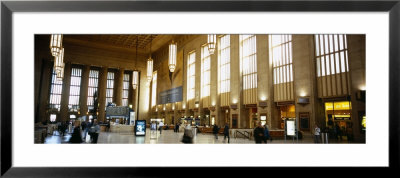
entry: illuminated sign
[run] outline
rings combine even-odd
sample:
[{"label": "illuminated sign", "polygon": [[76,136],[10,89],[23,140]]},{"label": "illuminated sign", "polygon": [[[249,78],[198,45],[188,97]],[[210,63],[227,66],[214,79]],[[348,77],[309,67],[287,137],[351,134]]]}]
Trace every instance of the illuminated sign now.
[{"label": "illuminated sign", "polygon": [[135,135],[138,136],[145,136],[146,132],[146,120],[137,120],[136,125]]},{"label": "illuminated sign", "polygon": [[363,116],[362,121],[362,129],[365,130],[366,130],[366,116]]},{"label": "illuminated sign", "polygon": [[291,136],[295,136],[296,135],[295,132],[295,121],[293,120],[287,120],[286,123],[286,131],[287,135]]}]

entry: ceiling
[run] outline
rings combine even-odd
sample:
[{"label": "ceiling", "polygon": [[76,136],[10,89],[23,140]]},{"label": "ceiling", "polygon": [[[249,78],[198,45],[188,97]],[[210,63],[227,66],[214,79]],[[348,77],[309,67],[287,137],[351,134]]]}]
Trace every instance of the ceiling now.
[{"label": "ceiling", "polygon": [[139,49],[143,49],[147,47],[147,45],[155,39],[155,38],[160,35],[64,35],[64,39],[67,38],[71,38],[76,40],[80,40],[90,42],[101,43],[107,45],[116,46],[114,47],[130,48],[135,49],[137,44]]}]

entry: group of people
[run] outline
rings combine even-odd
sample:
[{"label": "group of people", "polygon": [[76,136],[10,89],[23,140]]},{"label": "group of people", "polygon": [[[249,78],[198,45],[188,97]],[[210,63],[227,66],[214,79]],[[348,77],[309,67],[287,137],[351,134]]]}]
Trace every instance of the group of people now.
[{"label": "group of people", "polygon": [[[225,141],[227,137],[228,139],[228,143],[230,143],[229,127],[229,125],[227,122],[224,127],[224,132],[223,130],[224,137],[224,139]],[[219,128],[218,125],[215,124],[213,127],[213,133],[215,137],[215,139],[218,139],[218,134],[220,130],[220,126]]]},{"label": "group of people", "polygon": [[267,143],[268,138],[269,139],[272,140],[272,136],[271,138],[269,130],[266,124],[263,127],[261,123],[262,122],[258,122],[257,126],[254,130],[254,135],[255,143],[257,144],[261,144],[262,142]]},{"label": "group of people", "polygon": [[[339,141],[341,141],[343,140],[343,136],[347,136],[347,141],[350,142],[353,140],[352,129],[351,127],[350,127],[346,129],[343,126],[342,128],[338,125],[340,124],[335,124],[335,126],[333,126],[333,132],[330,134],[333,134],[333,138]],[[321,129],[317,126],[319,125],[315,124],[314,129],[314,143],[321,143]],[[324,133],[329,133],[329,129],[327,128],[325,128]]]},{"label": "group of people", "polygon": [[93,123],[93,125],[91,122],[87,123],[84,121],[80,122],[82,123],[80,125],[79,122],[75,122],[73,132],[69,141],[69,143],[83,143],[86,138],[87,132],[90,137],[91,144],[92,143],[97,143],[99,134],[100,132],[100,127],[98,124],[97,120],[95,119]]}]

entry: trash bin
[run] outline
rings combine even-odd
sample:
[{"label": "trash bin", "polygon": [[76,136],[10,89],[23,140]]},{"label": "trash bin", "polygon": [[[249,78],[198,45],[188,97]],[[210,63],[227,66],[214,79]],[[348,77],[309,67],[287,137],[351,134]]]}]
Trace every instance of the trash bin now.
[{"label": "trash bin", "polygon": [[327,133],[322,133],[321,135],[322,139],[322,143],[324,143],[328,144],[328,140],[329,136],[328,138],[329,134]]}]

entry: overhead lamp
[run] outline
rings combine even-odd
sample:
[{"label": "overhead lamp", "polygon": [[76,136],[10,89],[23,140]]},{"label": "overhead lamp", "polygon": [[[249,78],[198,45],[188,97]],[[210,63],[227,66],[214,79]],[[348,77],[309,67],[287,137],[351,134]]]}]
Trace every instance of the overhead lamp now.
[{"label": "overhead lamp", "polygon": [[59,71],[56,75],[56,79],[59,81],[63,80],[64,74],[65,63],[63,63],[61,64],[61,68],[60,73]]},{"label": "overhead lamp", "polygon": [[147,76],[148,82],[151,82],[153,75],[153,59],[152,61],[151,56],[147,61]]},{"label": "overhead lamp", "polygon": [[54,57],[55,58],[54,63],[54,67],[55,71],[57,74],[60,73],[63,67],[64,59],[63,61],[64,57],[64,48],[62,48],[59,53],[60,54]]},{"label": "overhead lamp", "polygon": [[150,47],[150,53],[149,57],[147,61],[147,79],[149,83],[151,82],[153,75],[153,59],[151,57],[151,46],[152,42],[151,40]]},{"label": "overhead lamp", "polygon": [[212,35],[208,35],[208,43],[207,41],[208,45],[208,49],[210,54],[214,54],[216,43],[216,35],[214,34],[210,34]]},{"label": "overhead lamp", "polygon": [[170,72],[174,72],[174,71],[176,67],[177,50],[177,45],[173,40],[172,42],[169,46],[169,64],[168,64]]},{"label": "overhead lamp", "polygon": [[[138,71],[136,70],[134,70],[132,76],[133,80],[132,78],[132,84],[134,91],[137,87],[139,82],[138,79]],[[136,55],[135,60],[135,69],[136,67],[137,56],[138,40],[138,36],[137,34],[136,45],[136,52],[135,57]]]},{"label": "overhead lamp", "polygon": [[61,34],[52,34],[51,36],[50,47],[52,56],[58,56],[62,47],[62,43],[63,35]]}]

